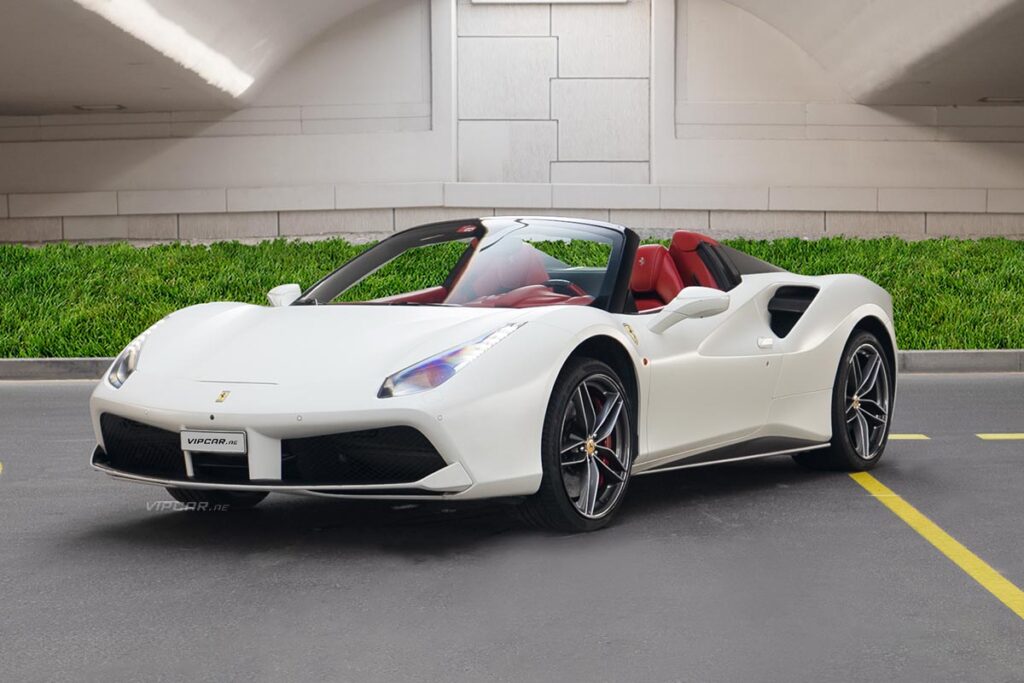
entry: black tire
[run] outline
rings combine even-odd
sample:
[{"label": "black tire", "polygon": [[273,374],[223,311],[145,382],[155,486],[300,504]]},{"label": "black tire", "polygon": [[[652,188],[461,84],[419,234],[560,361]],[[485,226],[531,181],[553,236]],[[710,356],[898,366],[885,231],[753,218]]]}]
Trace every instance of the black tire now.
[{"label": "black tire", "polygon": [[[570,359],[562,370],[549,402],[542,435],[542,459],[543,477],[540,489],[520,506],[521,515],[528,523],[541,528],[571,533],[591,531],[604,527],[611,521],[626,493],[633,459],[637,449],[635,422],[636,411],[622,381],[614,370],[603,362],[586,358]],[[583,423],[593,427],[588,434],[581,434]],[[611,429],[607,437],[594,439],[607,429]],[[594,493],[584,497],[584,491]]]},{"label": "black tire", "polygon": [[[793,454],[794,460],[804,466],[814,469],[846,471],[865,471],[875,467],[883,455],[888,439],[894,402],[895,378],[892,372],[894,365],[877,337],[870,332],[858,330],[849,339],[842,355],[835,379],[832,400],[832,419],[833,437],[829,448]],[[864,391],[864,397],[858,396],[857,389],[865,387],[862,365],[878,358],[878,375],[870,391]]]},{"label": "black tire", "polygon": [[213,511],[249,509],[255,506],[268,496],[268,492],[236,491],[197,489],[191,489],[167,487],[168,493],[179,502],[196,506],[192,509],[199,511]]}]

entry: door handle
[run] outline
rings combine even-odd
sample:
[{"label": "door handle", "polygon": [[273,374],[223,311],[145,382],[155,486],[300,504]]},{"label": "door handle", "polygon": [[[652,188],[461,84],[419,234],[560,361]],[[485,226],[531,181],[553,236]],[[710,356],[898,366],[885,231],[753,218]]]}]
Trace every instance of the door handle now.
[{"label": "door handle", "polygon": [[758,337],[757,341],[757,345],[759,349],[772,349],[774,346],[774,339],[771,337]]}]

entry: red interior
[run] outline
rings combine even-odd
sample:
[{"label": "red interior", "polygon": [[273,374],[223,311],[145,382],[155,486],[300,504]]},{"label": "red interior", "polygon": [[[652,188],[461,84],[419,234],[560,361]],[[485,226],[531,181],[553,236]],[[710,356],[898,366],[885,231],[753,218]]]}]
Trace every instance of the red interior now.
[{"label": "red interior", "polygon": [[631,277],[630,286],[638,310],[643,311],[664,306],[677,295],[684,285],[667,249],[659,244],[643,245],[638,248]]},{"label": "red interior", "polygon": [[[526,246],[513,252],[496,267],[482,273],[471,281],[461,282],[456,277],[455,298],[467,306],[520,308],[554,305],[589,305],[594,298],[581,292],[574,294],[558,293],[545,284],[549,279],[541,253]],[[652,310],[666,305],[686,286],[720,287],[696,250],[702,241],[716,246],[715,240],[694,232],[676,231],[668,249],[658,244],[642,245],[637,250],[630,281],[630,286],[638,311]],[[381,303],[444,303],[449,297],[449,289],[439,286],[374,300]]]},{"label": "red interior", "polygon": [[696,251],[701,242],[717,245],[716,241],[697,233],[685,231],[676,231],[673,236],[669,252],[676,267],[683,280],[685,286],[700,286],[714,288],[720,287]]},{"label": "red interior", "polygon": [[720,287],[698,253],[698,246],[703,242],[713,245],[718,244],[715,240],[695,232],[677,231],[673,236],[669,250],[660,245],[643,245],[638,248],[631,277],[630,286],[638,311],[652,310],[665,305],[687,286]]},{"label": "red interior", "polygon": [[[456,275],[453,289],[456,293],[456,300],[465,301],[462,305],[474,307],[496,307],[519,308],[554,305],[589,305],[594,299],[578,287],[573,286],[574,294],[564,294],[556,292],[544,284],[549,278],[541,253],[524,245],[492,268],[465,282],[460,281],[461,273]],[[439,286],[432,288],[376,299],[374,303],[443,303],[448,299],[449,289]]]}]

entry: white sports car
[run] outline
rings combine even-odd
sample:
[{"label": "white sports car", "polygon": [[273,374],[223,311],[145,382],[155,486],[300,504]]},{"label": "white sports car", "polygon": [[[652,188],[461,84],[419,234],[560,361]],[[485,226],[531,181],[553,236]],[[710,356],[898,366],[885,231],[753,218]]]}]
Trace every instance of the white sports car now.
[{"label": "white sports car", "polygon": [[633,475],[788,453],[807,466],[860,470],[876,465],[886,444],[895,395],[896,351],[890,295],[857,275],[799,276],[692,232],[675,232],[670,247],[641,243],[636,233],[619,225],[565,218],[497,217],[424,225],[397,234],[366,250],[302,293],[297,285],[276,286],[269,294],[270,306],[214,302],[177,311],[145,331],[118,356],[90,399],[97,444],[92,466],[119,479],[167,487],[174,499],[198,505],[252,506],[271,492],[386,499],[519,499],[525,518],[547,527],[571,531],[592,530],[610,521]]}]

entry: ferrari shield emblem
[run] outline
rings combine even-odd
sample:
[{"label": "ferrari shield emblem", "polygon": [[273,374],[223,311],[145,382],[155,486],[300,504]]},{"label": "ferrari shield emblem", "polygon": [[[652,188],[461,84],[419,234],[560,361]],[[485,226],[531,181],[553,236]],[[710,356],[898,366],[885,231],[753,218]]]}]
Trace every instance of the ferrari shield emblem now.
[{"label": "ferrari shield emblem", "polygon": [[623,323],[623,327],[625,331],[636,345],[639,345],[638,337],[636,333],[632,327],[628,324]]},{"label": "ferrari shield emblem", "polygon": [[227,390],[220,392],[220,393],[216,399],[215,403],[223,403],[227,398],[231,392]]}]

